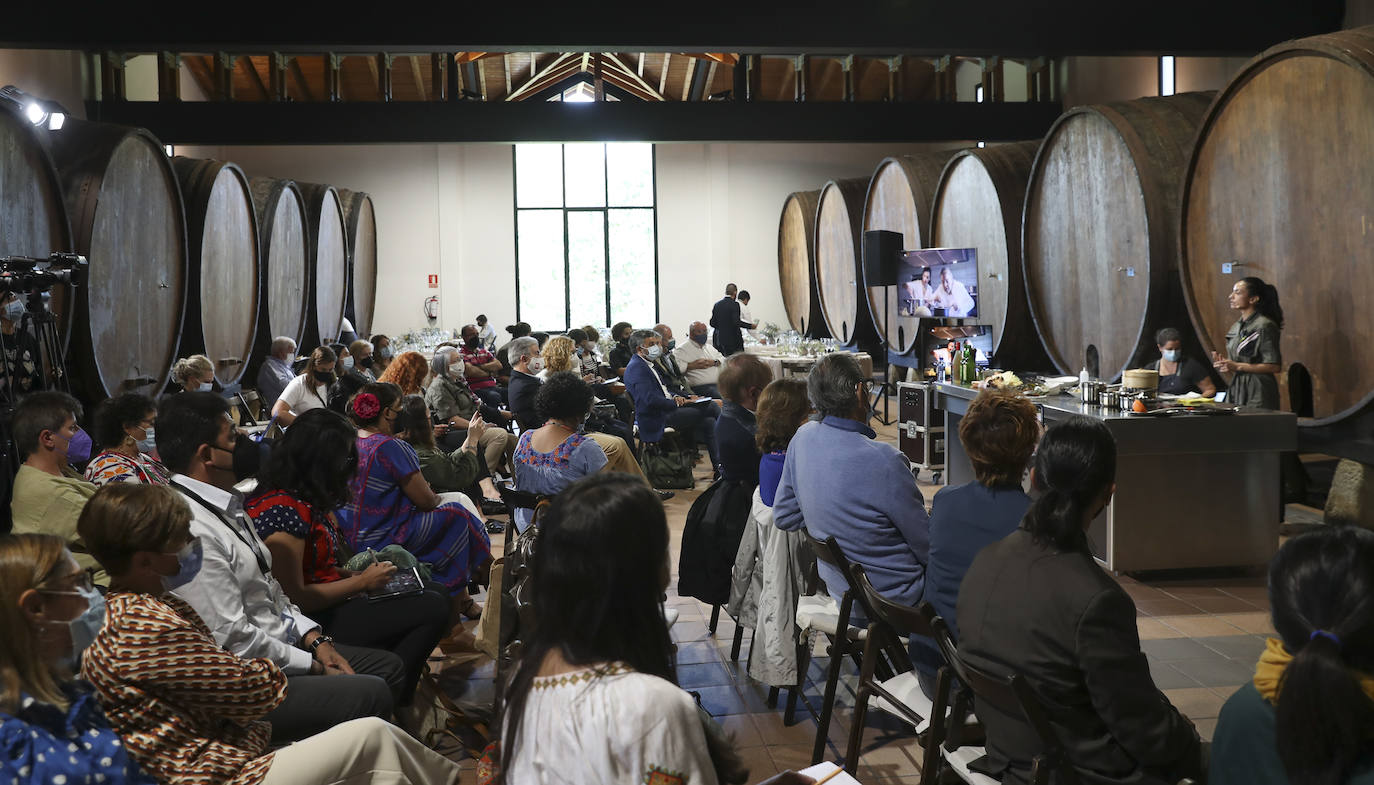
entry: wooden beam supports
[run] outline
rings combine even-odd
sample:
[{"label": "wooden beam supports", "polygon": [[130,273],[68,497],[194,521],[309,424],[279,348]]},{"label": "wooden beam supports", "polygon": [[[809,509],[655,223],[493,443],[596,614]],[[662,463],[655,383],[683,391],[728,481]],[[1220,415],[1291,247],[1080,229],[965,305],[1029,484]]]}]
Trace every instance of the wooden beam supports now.
[{"label": "wooden beam supports", "polygon": [[127,97],[125,66],[126,58],[124,54],[113,52],[104,52],[101,56],[101,91],[102,99],[108,101],[124,101]]},{"label": "wooden beam supports", "polygon": [[671,53],[664,53],[660,74],[658,92],[666,96],[666,86],[668,77]]},{"label": "wooden beam supports", "polygon": [[807,95],[809,84],[809,56],[805,55],[799,55],[793,60],[795,81],[794,86],[795,93],[794,97],[794,101],[799,103],[807,101]]},{"label": "wooden beam supports", "polygon": [[217,52],[213,57],[213,92],[211,100],[229,102],[234,100],[233,72],[236,59],[234,55],[224,52]]},{"label": "wooden beam supports", "polygon": [[258,90],[264,100],[271,100],[271,93],[266,83],[262,80],[261,76],[257,71],[251,57],[246,55],[238,57],[235,66],[242,65],[250,80]]},{"label": "wooden beam supports", "polygon": [[1041,57],[1027,61],[1026,68],[1027,88],[1026,93],[1028,101],[1058,101],[1058,89],[1055,79],[1055,64],[1053,59],[1046,57]]},{"label": "wooden beam supports", "polygon": [[296,83],[297,89],[306,102],[311,102],[315,100],[297,57],[290,57],[288,68],[290,74]]},{"label": "wooden beam supports", "polygon": [[898,55],[888,59],[888,84],[887,101],[898,101],[903,100],[905,81],[903,70],[905,65],[904,56]]},{"label": "wooden beam supports", "polygon": [[334,53],[330,53],[325,56],[325,68],[326,100],[332,103],[341,101],[340,56]]},{"label": "wooden beam supports", "polygon": [[379,53],[371,60],[374,75],[378,85],[379,99],[384,102],[392,102],[393,94],[392,65],[395,57],[387,53]]},{"label": "wooden beam supports", "polygon": [[180,56],[172,52],[163,51],[158,53],[158,101],[180,101]]},{"label": "wooden beam supports", "polygon": [[935,94],[936,100],[952,102],[957,100],[957,85],[955,76],[958,62],[952,55],[936,58],[933,64],[935,69],[934,79],[935,83]]},{"label": "wooden beam supports", "polygon": [[429,99],[424,83],[420,61],[420,56],[412,55],[407,58],[409,61],[411,74],[413,79],[416,91],[421,101],[428,101]]},{"label": "wooden beam supports", "polygon": [[989,57],[983,59],[981,79],[984,101],[993,102],[1001,102],[1005,101],[1004,76],[1004,63],[1001,57]]},{"label": "wooden beam supports", "polygon": [[269,56],[269,72],[270,100],[276,102],[288,101],[287,72],[287,63],[289,59],[294,62],[294,58],[289,58],[280,52],[272,52]]},{"label": "wooden beam supports", "polygon": [[843,100],[847,102],[853,102],[855,99],[855,76],[854,71],[855,59],[853,55],[848,55],[841,58],[839,58],[843,75]]}]

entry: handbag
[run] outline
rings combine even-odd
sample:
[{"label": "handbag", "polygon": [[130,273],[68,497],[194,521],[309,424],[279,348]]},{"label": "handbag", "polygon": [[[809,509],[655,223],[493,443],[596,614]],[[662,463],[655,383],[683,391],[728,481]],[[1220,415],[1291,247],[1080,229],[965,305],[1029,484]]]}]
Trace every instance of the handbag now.
[{"label": "handbag", "polygon": [[663,442],[646,444],[639,457],[641,468],[652,486],[657,489],[692,489],[695,484],[693,470],[696,454],[695,448],[689,450],[677,449],[665,439]]}]

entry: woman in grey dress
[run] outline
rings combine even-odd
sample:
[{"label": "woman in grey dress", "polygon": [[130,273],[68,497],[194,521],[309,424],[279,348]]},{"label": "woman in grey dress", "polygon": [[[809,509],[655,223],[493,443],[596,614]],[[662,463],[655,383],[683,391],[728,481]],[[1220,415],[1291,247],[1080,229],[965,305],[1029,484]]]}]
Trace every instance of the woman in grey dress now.
[{"label": "woman in grey dress", "polygon": [[1279,347],[1280,332],[1284,322],[1276,288],[1253,275],[1236,282],[1228,298],[1231,310],[1239,312],[1240,317],[1227,333],[1226,358],[1213,351],[1214,367],[1223,374],[1232,374],[1227,402],[1273,410],[1280,409],[1277,375],[1282,371],[1282,360]]}]

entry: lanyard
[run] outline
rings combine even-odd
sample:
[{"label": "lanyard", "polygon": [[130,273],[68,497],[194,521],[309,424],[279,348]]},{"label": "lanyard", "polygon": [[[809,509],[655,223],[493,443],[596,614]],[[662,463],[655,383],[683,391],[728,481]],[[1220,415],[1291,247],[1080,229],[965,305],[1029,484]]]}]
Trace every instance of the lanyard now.
[{"label": "lanyard", "polygon": [[222,511],[185,486],[178,483],[177,487],[181,493],[207,510],[211,512],[234,533],[236,537],[252,551],[259,567],[264,576],[270,574],[270,566],[250,537],[245,536],[241,526],[237,525]]}]

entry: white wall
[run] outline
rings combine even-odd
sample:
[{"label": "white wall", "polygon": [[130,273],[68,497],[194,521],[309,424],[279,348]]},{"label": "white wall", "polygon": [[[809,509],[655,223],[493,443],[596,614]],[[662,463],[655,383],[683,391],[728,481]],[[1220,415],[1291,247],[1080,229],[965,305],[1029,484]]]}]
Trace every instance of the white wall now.
[{"label": "white wall", "polygon": [[[441,314],[437,326],[452,330],[485,312],[499,329],[515,319],[514,235],[512,150],[509,145],[483,144],[204,148],[178,147],[178,154],[235,161],[251,176],[282,177],[366,191],[373,196],[378,225],[379,281],[374,331],[392,334],[423,326],[421,303],[432,293],[440,296]],[[785,324],[777,272],[777,226],[783,200],[792,191],[820,188],[829,178],[868,177],[883,156],[929,149],[918,145],[787,144],[663,144],[657,150],[660,317],[680,333],[695,319],[707,319],[726,282],[734,282],[755,296],[750,308],[758,319]],[[440,275],[440,289],[427,289],[429,274]],[[538,329],[538,315],[522,315]]]}]

